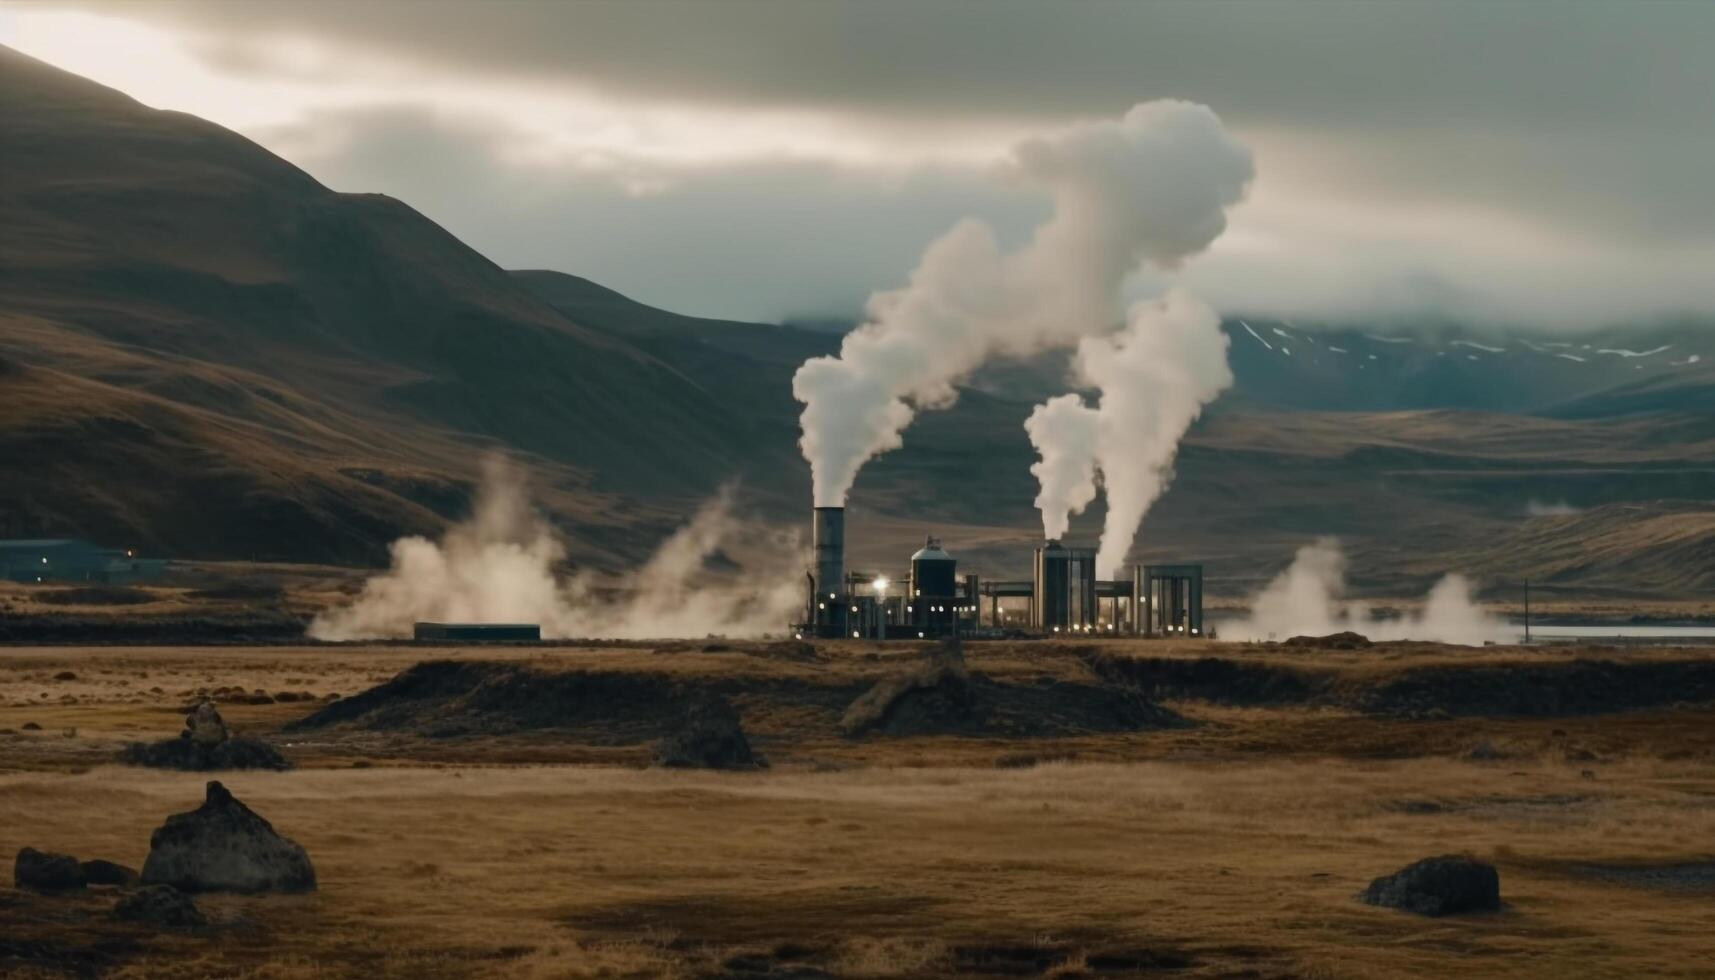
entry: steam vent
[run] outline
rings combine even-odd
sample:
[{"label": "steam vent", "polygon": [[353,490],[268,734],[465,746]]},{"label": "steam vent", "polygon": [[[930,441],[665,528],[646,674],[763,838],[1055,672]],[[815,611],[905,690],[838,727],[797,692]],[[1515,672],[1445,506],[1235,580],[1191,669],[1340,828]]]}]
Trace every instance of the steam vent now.
[{"label": "steam vent", "polygon": [[1201,564],[1133,565],[1125,579],[1097,579],[1095,549],[1048,541],[1035,551],[1029,580],[983,580],[974,574],[959,575],[957,559],[933,535],[909,558],[904,576],[847,569],[845,511],[840,507],[815,507],[812,514],[813,566],[807,571],[804,616],[796,628],[799,637],[928,639],[952,636],[1063,635],[1205,636],[1202,602],[1203,572]]}]

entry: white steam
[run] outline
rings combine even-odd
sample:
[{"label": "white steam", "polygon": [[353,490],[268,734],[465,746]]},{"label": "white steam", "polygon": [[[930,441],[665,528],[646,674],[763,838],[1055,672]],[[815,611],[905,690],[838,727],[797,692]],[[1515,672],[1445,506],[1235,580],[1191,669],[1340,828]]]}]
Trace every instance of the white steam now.
[{"label": "white steam", "polygon": [[1113,579],[1125,561],[1144,515],[1166,488],[1179,442],[1206,405],[1234,382],[1227,360],[1228,341],[1213,310],[1177,288],[1159,300],[1133,305],[1125,329],[1110,335],[1084,338],[1079,344],[1074,366],[1078,381],[1099,391],[1096,408],[1087,407],[1077,395],[1062,395],[1038,407],[1025,427],[1042,460],[1032,467],[1042,489],[1037,501],[1048,538],[1060,538],[1070,519],[1094,498],[1094,473],[1099,470],[1108,508],[1097,559],[1097,575]]},{"label": "white steam", "polygon": [[1469,645],[1514,640],[1516,631],[1507,621],[1482,609],[1473,601],[1470,581],[1457,574],[1447,574],[1431,588],[1418,612],[1397,617],[1377,618],[1363,603],[1344,600],[1346,560],[1337,540],[1328,536],[1298,550],[1293,563],[1253,598],[1249,618],[1219,624],[1222,638],[1246,640],[1284,639],[1297,635],[1326,635],[1347,630],[1359,631],[1373,640],[1420,640]]},{"label": "white steam", "polygon": [[1054,200],[1054,213],[1018,251],[1004,252],[990,226],[975,219],[962,221],[929,246],[904,288],[871,297],[868,321],[846,337],[838,357],[812,358],[794,375],[794,396],[803,403],[801,448],[812,469],[816,506],[842,506],[862,463],[901,444],[901,434],[918,410],[945,407],[956,399],[955,385],[995,355],[1025,356],[1109,329],[1119,314],[1119,291],[1126,277],[1146,261],[1167,269],[1208,246],[1226,227],[1226,209],[1240,200],[1254,173],[1250,151],[1229,136],[1211,109],[1184,101],[1155,101],[1135,106],[1119,120],[1083,124],[1057,137],[1028,140],[1015,148],[1011,166],[1022,178],[1047,190]]},{"label": "white steam", "polygon": [[[758,635],[783,629],[803,597],[791,562],[773,562],[770,575],[737,575],[734,586],[706,582],[705,559],[738,540],[771,534],[734,519],[726,490],[701,509],[686,526],[670,536],[644,566],[617,582],[602,583],[592,574],[576,574],[563,582],[555,572],[565,553],[551,527],[530,504],[522,470],[495,456],[485,461],[483,480],[471,519],[450,528],[439,543],[415,535],[393,542],[391,569],[369,580],[353,604],[317,615],[307,631],[312,638],[337,641],[411,636],[414,622],[539,623],[544,638],[649,638]],[[771,550],[796,551],[796,541],[771,542]]]},{"label": "white steam", "polygon": [[1030,469],[1039,480],[1040,491],[1034,503],[1041,512],[1045,539],[1060,540],[1068,529],[1070,516],[1081,512],[1096,496],[1096,460],[1100,425],[1097,412],[1087,406],[1078,394],[1066,394],[1054,398],[1036,407],[1024,424],[1032,444],[1036,446],[1041,458]]}]

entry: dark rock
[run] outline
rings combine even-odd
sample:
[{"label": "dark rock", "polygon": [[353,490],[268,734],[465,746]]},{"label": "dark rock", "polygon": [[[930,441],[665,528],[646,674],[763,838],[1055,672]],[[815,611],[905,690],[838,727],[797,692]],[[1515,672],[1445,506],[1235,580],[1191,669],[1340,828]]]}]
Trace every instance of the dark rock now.
[{"label": "dark rock", "polygon": [[14,867],[14,881],[17,888],[49,893],[82,889],[85,883],[81,866],[76,858],[66,855],[40,851],[32,847],[24,847],[17,854]]},{"label": "dark rock", "polygon": [[189,771],[205,771],[259,769],[281,771],[292,769],[292,764],[281,753],[266,742],[245,736],[234,736],[214,743],[202,742],[186,737],[167,739],[151,743],[130,743],[120,752],[120,761],[133,765]]},{"label": "dark rock", "polygon": [[724,700],[710,697],[691,704],[680,728],[659,742],[653,764],[664,767],[744,770],[766,767],[766,761],[753,752],[736,711]]},{"label": "dark rock", "polygon": [[188,713],[184,723],[185,727],[180,737],[199,744],[214,745],[223,742],[229,738],[228,729],[214,704],[205,700],[198,704]]},{"label": "dark rock", "polygon": [[138,870],[106,860],[97,859],[81,862],[80,869],[84,883],[92,885],[106,885],[127,888],[135,887],[141,880]]},{"label": "dark rock", "polygon": [[55,674],[53,679],[57,681],[73,681],[77,679],[77,675],[73,672],[68,670],[59,672]]},{"label": "dark rock", "polygon": [[1418,861],[1395,873],[1375,879],[1359,897],[1368,904],[1400,909],[1427,916],[1437,916],[1470,912],[1495,911],[1500,908],[1499,877],[1494,866],[1465,856],[1447,855]]},{"label": "dark rock", "polygon": [[127,894],[116,903],[111,914],[115,920],[146,925],[164,929],[192,929],[207,925],[207,920],[190,896],[169,885],[149,885]]},{"label": "dark rock", "polygon": [[314,869],[303,847],[275,832],[270,823],[234,798],[219,781],[208,782],[205,801],[197,810],[173,815],[151,835],[151,849],[141,874],[145,884],[166,884],[188,892],[217,891],[251,892],[313,890],[316,886]]},{"label": "dark rock", "polygon": [[1365,636],[1352,631],[1344,631],[1324,636],[1314,636],[1304,635],[1294,636],[1284,641],[1283,646],[1295,648],[1311,648],[1341,650],[1363,649],[1372,646],[1372,642]]},{"label": "dark rock", "polygon": [[42,727],[40,724],[32,721],[23,723],[19,728],[23,731],[41,731]]}]

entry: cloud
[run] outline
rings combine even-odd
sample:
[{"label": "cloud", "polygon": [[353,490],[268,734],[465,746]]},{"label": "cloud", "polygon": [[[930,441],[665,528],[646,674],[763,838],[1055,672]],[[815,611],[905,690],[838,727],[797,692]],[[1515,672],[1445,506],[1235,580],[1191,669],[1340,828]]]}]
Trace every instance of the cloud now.
[{"label": "cloud", "polygon": [[[682,2],[557,4],[98,2],[15,5],[0,13],[0,41],[124,89],[151,104],[193,112],[243,131],[341,188],[399,195],[507,266],[565,268],[687,312],[770,318],[802,310],[857,314],[866,295],[902,284],[925,243],[956,214],[975,214],[1000,230],[1029,227],[1045,202],[982,165],[1026,134],[1111,115],[1141,100],[1172,96],[1210,104],[1269,167],[1246,209],[1183,282],[1220,309],[1345,318],[1423,313],[1568,327],[1715,308],[1715,190],[1704,172],[1715,153],[1715,62],[1703,50],[1715,32],[1715,4],[1564,2],[1546,19],[1534,1],[1489,3],[1091,4],[1067,11],[1033,2]],[[403,133],[355,126],[381,113],[412,120],[417,141],[459,156],[489,194],[481,201],[427,158],[381,167]],[[343,125],[348,138],[305,140],[304,130]],[[1143,281],[1133,295],[1154,295],[1162,284]]]}]

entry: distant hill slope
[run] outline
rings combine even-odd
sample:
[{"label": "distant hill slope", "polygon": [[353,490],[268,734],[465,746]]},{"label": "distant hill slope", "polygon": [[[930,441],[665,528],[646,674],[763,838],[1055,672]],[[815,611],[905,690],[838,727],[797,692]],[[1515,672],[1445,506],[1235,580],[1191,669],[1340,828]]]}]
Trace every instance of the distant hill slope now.
[{"label": "distant hill slope", "polygon": [[[337,194],[242,137],[186,115],[152,110],[114,92],[0,48],[0,521],[0,536],[85,536],[174,556],[376,562],[399,534],[436,532],[466,511],[480,451],[498,446],[525,457],[577,563],[612,569],[634,563],[720,483],[741,479],[743,501],[784,524],[800,524],[810,496],[789,380],[803,359],[838,351],[837,332],[703,319],[654,309],[585,279],[549,271],[505,272],[402,203],[381,196]],[[1528,576],[1570,587],[1699,590],[1715,511],[1715,382],[1698,323],[1569,341],[1501,340],[1449,328],[1400,336],[1245,318],[1227,322],[1237,383],[1187,438],[1172,486],[1145,523],[1135,558],[1206,560],[1218,591],[1254,588],[1313,536],[1335,533],[1347,540],[1356,580],[1372,590],[1418,590],[1442,571],[1466,568],[1493,582]],[[985,369],[950,409],[922,414],[896,450],[866,466],[851,497],[850,546],[853,566],[895,572],[925,533],[941,533],[971,571],[1019,578],[1040,530],[1023,421],[1038,400],[1067,389],[1063,354]],[[1094,538],[1100,507],[1074,521],[1074,538]]]},{"label": "distant hill slope", "polygon": [[[710,491],[753,437],[728,405],[677,369],[614,333],[584,327],[410,208],[382,195],[339,195],[238,135],[184,114],[151,110],[116,92],[0,48],[0,356],[9,366],[0,413],[0,456],[32,462],[0,479],[0,534],[102,528],[105,535],[197,554],[374,560],[396,531],[435,526],[424,508],[469,479],[473,447],[498,443],[554,461],[553,479],[571,489],[683,500]],[[222,492],[181,498],[217,458]],[[236,415],[248,428],[235,444],[221,433]],[[60,389],[62,375],[85,383]]]}]

